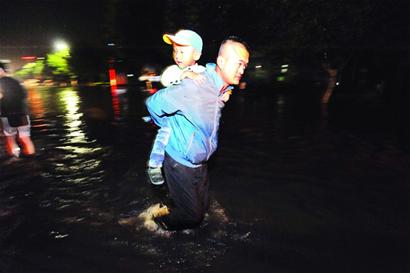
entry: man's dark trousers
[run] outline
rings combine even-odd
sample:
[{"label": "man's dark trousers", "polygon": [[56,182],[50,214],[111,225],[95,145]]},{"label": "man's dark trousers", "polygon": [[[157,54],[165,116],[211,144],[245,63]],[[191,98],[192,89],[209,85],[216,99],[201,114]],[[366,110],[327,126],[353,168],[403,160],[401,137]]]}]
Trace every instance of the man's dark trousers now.
[{"label": "man's dark trousers", "polygon": [[190,168],[179,163],[172,158],[166,153],[163,165],[165,178],[173,204],[170,208],[170,214],[159,219],[157,221],[170,230],[176,230],[196,227],[201,223],[209,206],[209,180],[207,166],[206,164],[196,168]]}]

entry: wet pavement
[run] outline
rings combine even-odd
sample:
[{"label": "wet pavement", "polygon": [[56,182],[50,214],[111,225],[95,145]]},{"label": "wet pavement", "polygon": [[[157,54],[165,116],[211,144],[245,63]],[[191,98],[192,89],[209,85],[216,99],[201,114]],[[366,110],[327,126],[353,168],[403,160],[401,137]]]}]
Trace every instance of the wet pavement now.
[{"label": "wet pavement", "polygon": [[117,224],[118,218],[136,214],[158,199],[158,190],[153,190],[145,177],[145,165],[156,127],[141,121],[146,112],[143,102],[146,96],[136,86],[114,92],[107,88],[31,88],[29,99],[32,116],[32,136],[38,150],[37,158],[8,159],[0,153],[0,273],[26,273],[199,272],[268,272],[276,273],[307,272],[372,272],[401,273],[410,272],[410,200],[410,155],[407,142],[397,135],[397,126],[407,128],[407,124],[392,119],[379,97],[370,94],[363,97],[336,94],[327,108],[321,107],[315,94],[279,93],[275,91],[242,90],[233,96],[224,110],[218,151],[210,162],[212,206],[206,220],[199,229],[167,234],[153,234],[137,226],[125,227]]}]

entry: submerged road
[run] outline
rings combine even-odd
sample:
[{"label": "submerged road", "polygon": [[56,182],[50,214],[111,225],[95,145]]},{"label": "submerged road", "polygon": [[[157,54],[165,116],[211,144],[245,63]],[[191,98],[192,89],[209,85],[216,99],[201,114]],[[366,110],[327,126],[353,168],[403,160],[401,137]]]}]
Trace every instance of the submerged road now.
[{"label": "submerged road", "polygon": [[339,273],[403,273],[410,272],[410,180],[408,143],[400,132],[408,132],[406,120],[393,120],[378,96],[335,95],[328,107],[321,106],[314,94],[264,92],[258,94],[256,90],[242,90],[233,96],[224,110],[218,150],[210,163],[211,179],[211,208],[207,219],[198,230],[164,234],[153,234],[137,226],[125,227],[116,223],[120,217],[138,213],[157,199],[156,193],[148,183],[145,174],[145,165],[156,128],[140,119],[147,114],[143,103],[146,95],[135,87],[113,93],[108,89],[30,88],[29,98],[32,120],[32,135],[38,151],[37,158],[9,159],[0,151],[0,273],[31,273],[206,272]]}]

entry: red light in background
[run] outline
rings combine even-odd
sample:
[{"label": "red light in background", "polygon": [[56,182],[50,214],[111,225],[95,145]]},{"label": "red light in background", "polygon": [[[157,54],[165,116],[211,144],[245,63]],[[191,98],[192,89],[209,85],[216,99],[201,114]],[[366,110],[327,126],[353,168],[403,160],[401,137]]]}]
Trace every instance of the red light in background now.
[{"label": "red light in background", "polygon": [[37,57],[35,56],[22,56],[21,59],[24,60],[28,60],[33,61],[31,60],[36,60]]},{"label": "red light in background", "polygon": [[109,75],[110,85],[112,86],[116,86],[117,84],[116,77],[116,73],[115,69],[109,69]]},{"label": "red light in background", "polygon": [[150,88],[152,89],[148,89],[149,94],[151,95],[157,92],[159,90],[156,88]]}]

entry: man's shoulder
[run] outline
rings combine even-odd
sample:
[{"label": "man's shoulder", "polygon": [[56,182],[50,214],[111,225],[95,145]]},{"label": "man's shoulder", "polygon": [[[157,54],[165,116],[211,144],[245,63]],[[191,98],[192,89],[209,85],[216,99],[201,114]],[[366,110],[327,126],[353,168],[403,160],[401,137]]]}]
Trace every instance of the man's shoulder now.
[{"label": "man's shoulder", "polygon": [[1,83],[16,83],[20,85],[21,85],[20,81],[19,81],[16,79],[12,77],[8,76],[3,76],[5,77],[1,77],[0,80]]},{"label": "man's shoulder", "polygon": [[0,91],[4,91],[3,90],[10,81],[9,79],[11,78],[7,76],[3,76],[5,77],[1,77],[0,80]]},{"label": "man's shoulder", "polygon": [[9,80],[14,81],[18,81],[16,79],[10,76],[2,76],[4,77],[0,77],[0,80],[4,80],[5,81]]},{"label": "man's shoulder", "polygon": [[204,76],[204,79],[200,81],[195,80],[191,79],[188,78],[183,80],[181,83],[181,88],[189,90],[194,89],[205,89],[211,87],[215,86],[214,85],[213,77],[209,74],[208,74],[206,70],[205,70],[202,75]]},{"label": "man's shoulder", "polygon": [[13,93],[17,92],[23,94],[27,92],[26,89],[22,83],[18,80],[12,77],[6,76],[1,78],[0,79],[0,88],[1,92],[13,92]]},{"label": "man's shoulder", "polygon": [[4,77],[0,77],[0,83],[6,82],[8,80],[6,79],[10,77],[4,76],[2,76]]}]

